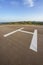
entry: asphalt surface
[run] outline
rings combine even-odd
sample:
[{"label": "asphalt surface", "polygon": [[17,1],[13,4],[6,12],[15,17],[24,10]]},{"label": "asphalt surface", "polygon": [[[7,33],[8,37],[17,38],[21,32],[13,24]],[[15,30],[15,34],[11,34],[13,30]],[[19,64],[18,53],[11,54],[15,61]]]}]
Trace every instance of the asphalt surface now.
[{"label": "asphalt surface", "polygon": [[[0,25],[0,65],[43,65],[43,26],[27,25]],[[37,29],[38,33],[38,41],[37,39],[38,43],[37,46],[38,44],[37,48],[38,46],[38,51],[36,52],[30,49],[29,49],[32,38],[33,35],[20,32],[17,32],[7,37],[4,37],[3,35],[18,29],[21,28],[24,27],[23,31],[24,30],[27,31],[34,32],[35,29]]]}]

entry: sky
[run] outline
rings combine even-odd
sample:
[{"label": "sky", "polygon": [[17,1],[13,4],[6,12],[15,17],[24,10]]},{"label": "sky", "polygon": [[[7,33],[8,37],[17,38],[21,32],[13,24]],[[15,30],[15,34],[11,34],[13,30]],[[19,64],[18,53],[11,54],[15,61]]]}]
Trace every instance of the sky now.
[{"label": "sky", "polygon": [[0,0],[0,22],[9,21],[43,21],[43,0]]}]

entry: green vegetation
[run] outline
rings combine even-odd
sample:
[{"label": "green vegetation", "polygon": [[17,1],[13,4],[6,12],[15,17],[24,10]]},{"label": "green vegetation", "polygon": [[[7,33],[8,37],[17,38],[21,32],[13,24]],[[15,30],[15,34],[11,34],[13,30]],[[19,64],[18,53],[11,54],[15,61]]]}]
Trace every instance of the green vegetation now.
[{"label": "green vegetation", "polygon": [[17,22],[8,22],[4,23],[6,22],[0,24],[14,24],[18,25],[21,24],[26,25],[24,24],[33,25],[43,25],[43,22],[39,22],[33,21],[21,21]]}]

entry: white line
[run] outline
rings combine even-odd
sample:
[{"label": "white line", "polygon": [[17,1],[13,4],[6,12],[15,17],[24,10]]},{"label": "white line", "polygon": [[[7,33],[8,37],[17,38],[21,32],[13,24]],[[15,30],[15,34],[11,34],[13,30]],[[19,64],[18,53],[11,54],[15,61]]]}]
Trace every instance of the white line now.
[{"label": "white line", "polygon": [[35,33],[25,31],[21,30],[18,31],[30,34],[34,34]]},{"label": "white line", "polygon": [[6,37],[10,35],[19,31],[20,30],[24,29],[25,28],[21,28],[17,30],[16,30],[4,35],[4,37]]},{"label": "white line", "polygon": [[37,52],[37,30],[35,30],[33,36],[31,43],[30,48],[31,49],[36,52]]}]

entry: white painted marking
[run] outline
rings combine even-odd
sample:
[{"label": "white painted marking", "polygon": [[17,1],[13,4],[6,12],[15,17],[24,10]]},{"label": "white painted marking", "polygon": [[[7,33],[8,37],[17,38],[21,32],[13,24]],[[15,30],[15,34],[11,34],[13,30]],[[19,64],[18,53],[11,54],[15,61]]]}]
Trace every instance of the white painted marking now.
[{"label": "white painted marking", "polygon": [[19,31],[24,33],[33,34],[32,32],[22,31],[24,30],[19,30]]},{"label": "white painted marking", "polygon": [[22,31],[24,30],[21,30],[25,28],[22,28],[18,29],[9,33],[4,35],[4,37],[6,37],[10,35],[19,31],[24,33],[33,34],[33,36],[31,43],[30,48],[31,49],[36,52],[37,52],[37,30],[34,31],[34,33],[32,32]]},{"label": "white painted marking", "polygon": [[31,49],[36,52],[37,52],[37,30],[35,30],[33,36],[31,43],[30,48]]},{"label": "white painted marking", "polygon": [[16,30],[4,35],[4,37],[6,37],[10,35],[19,31],[20,30],[24,29],[25,28],[21,28],[17,30]]}]

